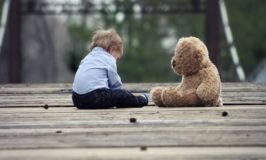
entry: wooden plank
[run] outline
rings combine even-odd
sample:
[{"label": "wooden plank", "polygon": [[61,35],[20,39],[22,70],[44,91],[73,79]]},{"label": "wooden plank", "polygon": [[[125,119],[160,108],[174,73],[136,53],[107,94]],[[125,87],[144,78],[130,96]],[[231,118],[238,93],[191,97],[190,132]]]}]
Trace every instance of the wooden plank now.
[{"label": "wooden plank", "polygon": [[[123,147],[144,145],[165,147],[163,146],[265,146],[266,140],[266,127],[265,108],[260,106],[253,109],[246,107],[246,110],[240,107],[222,107],[230,109],[228,117],[221,117],[222,108],[207,107],[205,108],[190,108],[190,110],[183,108],[156,109],[155,107],[151,107],[140,109],[93,110],[77,110],[68,108],[63,112],[56,108],[45,110],[35,109],[28,113],[29,109],[22,109],[18,108],[10,109],[4,109],[0,114],[1,119],[0,128],[0,135],[1,139],[0,143],[1,149],[27,148],[72,147]],[[129,123],[129,117],[137,117],[137,123]],[[56,133],[59,129],[61,133]]]},{"label": "wooden plank", "polygon": [[[10,94],[8,95],[4,95],[0,96],[0,107],[41,107],[47,105],[51,107],[68,106],[70,107],[73,106],[72,101],[71,94],[13,94],[15,95]],[[257,92],[252,94],[242,93],[229,94],[223,93],[222,95],[224,102],[225,105],[236,104],[257,104],[257,105],[261,104],[266,104],[266,92],[257,93],[259,92]],[[149,105],[154,105],[154,103],[150,101]],[[253,92],[248,92],[251,93]]]},{"label": "wooden plank", "polygon": [[[74,108],[62,108],[58,109],[54,108],[50,108],[47,110],[43,108],[33,109],[11,108],[5,109],[1,109],[0,116],[0,123],[2,122],[6,123],[11,122],[23,122],[56,121],[76,121],[95,120],[99,121],[106,120],[119,120],[128,121],[128,119],[132,117],[137,118],[137,120],[185,120],[200,119],[202,120],[215,119],[266,119],[266,106],[248,107],[241,108],[236,106],[229,107],[194,107],[189,109],[183,108],[165,108],[149,107],[130,109],[120,109],[98,110],[78,110]],[[226,112],[226,116],[222,115]]]},{"label": "wooden plank", "polygon": [[[15,85],[8,84],[4,85],[0,85],[0,107],[41,107],[47,105],[51,107],[71,107],[73,106],[71,98],[71,84],[19,84]],[[222,95],[225,105],[236,104],[255,104],[257,105],[266,104],[266,86],[264,85],[248,83],[223,83],[223,90]],[[171,83],[128,83],[130,84],[125,84],[125,88],[134,92],[138,93],[144,92],[148,92],[152,87],[160,85],[163,86],[172,86],[177,84]],[[154,103],[150,101],[149,105],[154,105]]]},{"label": "wooden plank", "polygon": [[167,108],[165,107],[147,106],[140,108],[130,108],[122,109],[124,108],[110,109],[89,110],[80,110],[74,107],[65,107],[59,108],[53,107],[46,109],[43,107],[29,108],[31,107],[21,108],[1,108],[0,116],[3,113],[43,113],[43,112],[47,113],[51,112],[52,113],[80,113],[78,112],[84,113],[88,113],[86,112],[93,113],[107,113],[117,112],[115,113],[119,114],[122,112],[134,113],[139,112],[150,112],[155,111],[153,112],[162,111],[170,111],[168,112],[177,111],[203,111],[201,112],[207,111],[205,112],[212,111],[221,111],[242,110],[246,110],[247,114],[250,110],[262,110],[266,109],[266,105],[225,105],[227,106],[217,107],[171,107]]},{"label": "wooden plank", "polygon": [[[49,99],[62,99],[71,98],[71,94],[69,93],[57,93],[59,94],[50,93],[52,94],[48,93],[49,94],[45,93],[31,94],[23,93],[25,94],[1,94],[0,100],[3,100],[7,98],[10,99],[23,99],[27,98],[36,99],[40,99],[44,98]],[[260,97],[264,98],[266,96],[266,92],[222,92],[222,94],[221,94],[223,98],[238,97]],[[142,94],[140,93],[133,93],[136,94]]]},{"label": "wooden plank", "polygon": [[75,160],[86,159],[101,160],[103,159],[116,160],[120,159],[129,160],[137,159],[142,160],[153,159],[151,160],[172,159],[197,160],[202,160],[225,159],[229,160],[242,159],[265,159],[266,155],[265,148],[263,147],[205,147],[192,148],[188,147],[169,147],[157,148],[151,147],[140,149],[140,146],[135,148],[99,148],[59,149],[40,149],[30,150],[26,149],[18,150],[0,150],[0,159],[5,160],[17,159],[24,160],[41,160],[54,159]]},{"label": "wooden plank", "polygon": [[[45,98],[50,99],[60,99],[72,97],[70,93],[62,94],[64,93],[52,94],[39,93],[37,94],[28,94],[24,93],[26,94],[1,94],[1,98],[0,100],[4,100],[5,98],[14,99],[32,98],[33,99]],[[222,92],[222,94],[221,94],[223,98],[238,97],[259,97],[264,98],[266,96],[266,92]],[[133,93],[136,94],[142,94],[140,93]]]},{"label": "wooden plank", "polygon": [[[246,107],[237,106],[239,107],[223,107],[219,108],[210,107],[202,108],[198,107],[190,108],[171,108],[167,109],[163,108],[149,107],[141,109],[124,109],[102,110],[76,110],[73,108],[63,108],[66,110],[61,110],[58,108],[54,108],[46,110],[42,109],[19,108],[1,109],[0,116],[0,149],[54,148],[107,147],[135,147],[143,145],[158,147],[181,147],[188,146],[192,147],[203,146],[266,146],[266,123],[265,112],[266,110],[264,106]],[[129,118],[133,117],[137,118],[137,123],[130,123]],[[224,117],[220,114],[226,109],[229,116]]]},{"label": "wooden plank", "polygon": [[149,128],[133,128],[121,129],[112,127],[108,129],[104,128],[93,129],[89,128],[80,132],[68,132],[63,129],[58,132],[49,133],[51,132],[40,133],[36,132],[22,133],[13,133],[9,134],[1,133],[0,149],[19,149],[52,148],[79,148],[88,147],[92,148],[103,147],[136,147],[140,146],[159,147],[195,147],[204,146],[208,147],[212,146],[214,147],[219,146],[223,147],[236,146],[259,146],[266,147],[266,131],[265,127],[238,128],[234,129],[225,129],[221,128],[211,129],[201,129],[199,128],[185,129],[173,127],[169,128],[157,127],[154,126]]},{"label": "wooden plank", "polygon": [[53,129],[58,128],[98,128],[132,128],[137,127],[135,128],[152,127],[150,128],[157,127],[179,127],[183,128],[188,127],[216,127],[214,126],[226,127],[253,126],[264,127],[266,123],[266,119],[211,119],[207,120],[197,119],[191,119],[169,120],[162,120],[158,119],[152,120],[147,120],[139,119],[137,123],[130,124],[129,119],[121,120],[112,120],[77,120],[73,121],[53,120],[55,121],[50,120],[34,121],[21,121],[5,122],[7,123],[1,122],[0,125],[0,129],[38,129],[49,128]]},{"label": "wooden plank", "polygon": [[[180,132],[178,131],[187,132],[200,132],[204,131],[213,132],[236,131],[251,131],[249,130],[258,131],[266,131],[266,126],[229,126],[231,125],[225,126],[167,126],[162,126],[164,125],[158,123],[157,126],[158,127],[154,127],[153,128],[154,124],[146,125],[147,126],[141,125],[137,125],[133,126],[127,125],[122,126],[118,124],[111,124],[107,127],[103,127],[102,123],[98,126],[94,125],[89,126],[91,127],[85,126],[88,128],[83,127],[77,128],[79,127],[65,128],[64,127],[58,128],[45,128],[47,126],[42,126],[43,128],[18,128],[0,129],[1,132],[0,135],[5,138],[20,137],[22,138],[28,136],[42,136],[46,135],[46,136],[50,135],[51,136],[57,134],[62,134],[60,135],[64,136],[67,134],[76,134],[87,133],[93,134],[99,132],[110,133],[121,132],[125,132],[130,133],[139,131],[144,132]],[[98,124],[100,123],[95,123]],[[112,126],[114,127],[109,127]]]},{"label": "wooden plank", "polygon": [[[4,84],[0,85],[0,93],[3,94],[21,94],[26,93],[30,94],[47,93],[71,93],[71,90],[72,84],[11,84]],[[222,91],[227,92],[265,92],[266,90],[266,85],[249,83],[223,83]],[[124,83],[124,88],[130,90],[130,91],[139,93],[140,92],[149,92],[149,90],[153,87],[160,86],[167,87],[172,86],[176,86],[180,83],[126,83],[125,85]]]},{"label": "wooden plank", "polygon": [[[48,100],[34,100],[30,101],[24,100],[26,101],[21,101],[9,102],[8,100],[0,103],[0,108],[6,108],[29,107],[43,107],[47,106],[52,107],[73,107],[73,104],[70,98],[65,100],[52,100],[54,101]],[[250,99],[239,98],[235,98],[235,99],[225,101],[224,103],[225,107],[227,105],[264,105],[266,104],[265,100],[258,99],[254,99],[250,98]],[[154,106],[156,105],[152,102],[149,102],[148,106]]]},{"label": "wooden plank", "polygon": [[[160,108],[152,106],[141,108],[95,110],[79,110],[73,107],[71,100],[71,84],[36,84],[0,85],[0,121],[0,159],[60,159],[112,159],[160,159],[164,158],[173,159],[266,159],[266,97],[266,86],[248,83],[224,83],[222,95],[226,104],[235,104],[222,107],[198,107]],[[177,84],[169,83],[158,84],[154,83],[144,84],[125,84],[126,88],[138,94],[146,92],[152,87],[159,85],[166,86],[171,86]],[[144,146],[148,147],[145,151],[141,150],[139,146]],[[131,123],[130,118],[135,118],[137,123]],[[48,103],[48,110],[42,107]],[[60,107],[50,107],[59,105]]]}]

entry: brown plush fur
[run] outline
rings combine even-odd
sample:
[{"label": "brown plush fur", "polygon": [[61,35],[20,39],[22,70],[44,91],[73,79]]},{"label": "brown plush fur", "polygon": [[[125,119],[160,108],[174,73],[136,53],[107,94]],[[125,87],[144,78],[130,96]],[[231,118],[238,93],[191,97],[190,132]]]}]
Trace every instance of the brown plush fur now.
[{"label": "brown plush fur", "polygon": [[151,96],[156,105],[163,107],[193,106],[222,106],[223,104],[222,100],[220,96],[221,88],[221,83],[218,71],[214,64],[210,61],[207,48],[203,42],[199,39],[194,37],[186,37],[180,39],[177,44],[175,50],[175,54],[171,61],[172,68],[175,73],[182,75],[182,81],[180,85],[175,87],[156,87],[151,90]]}]

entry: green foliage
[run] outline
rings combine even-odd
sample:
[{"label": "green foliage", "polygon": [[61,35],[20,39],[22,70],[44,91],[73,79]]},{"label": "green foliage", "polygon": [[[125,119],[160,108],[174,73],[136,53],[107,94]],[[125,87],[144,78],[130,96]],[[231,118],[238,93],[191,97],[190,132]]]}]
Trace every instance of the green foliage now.
[{"label": "green foliage", "polygon": [[[118,70],[124,82],[168,82],[180,80],[180,76],[175,75],[171,69],[170,64],[171,57],[173,56],[175,44],[180,37],[187,36],[195,36],[205,40],[205,15],[189,13],[183,14],[154,14],[138,15],[134,14],[134,8],[136,4],[140,3],[144,5],[152,4],[157,6],[166,8],[179,2],[188,3],[186,0],[147,0],[143,1],[123,0],[116,0],[112,1],[101,1],[101,9],[99,13],[87,17],[90,23],[81,24],[71,23],[69,29],[73,42],[73,48],[68,55],[67,62],[73,72],[75,72],[81,59],[89,52],[86,47],[90,42],[93,31],[100,28],[115,28],[122,38],[124,42],[124,57],[118,61]],[[248,75],[265,56],[266,50],[264,43],[266,40],[266,32],[264,16],[265,11],[266,1],[262,0],[233,0],[226,0],[226,4],[229,12],[229,19],[238,52],[240,57],[240,61]],[[221,66],[220,71],[223,81],[237,81],[234,67],[229,53],[222,28],[220,34],[221,60],[220,58]]]},{"label": "green foliage", "polygon": [[72,45],[73,47],[69,52],[66,57],[66,61],[71,71],[74,72],[78,69],[79,64],[81,60],[88,52],[89,37],[91,37],[93,31],[90,30],[86,27],[82,25],[74,24],[69,24],[68,28],[69,30],[70,36],[72,40],[73,45]]},{"label": "green foliage", "polygon": [[229,19],[233,34],[236,46],[240,57],[240,61],[243,66],[245,71],[248,76],[265,57],[266,55],[266,44],[265,46],[266,38],[266,30],[265,26],[266,24],[265,17],[266,1],[262,0],[226,0],[226,4],[228,9]]},{"label": "green foliage", "polygon": [[0,1],[0,20],[1,22],[2,14],[3,1]]},{"label": "green foliage", "polygon": [[[111,8],[109,2],[102,1],[102,9],[100,13],[102,24],[101,28],[115,28],[121,36],[124,41],[124,57],[118,61],[118,69],[123,81],[126,82],[162,82],[175,81],[181,78],[172,72],[170,64],[171,57],[173,56],[175,44],[180,37],[191,35],[197,36],[203,38],[204,26],[204,16],[195,14],[179,15],[168,14],[160,15],[159,14],[153,15],[141,15],[127,14],[124,12],[133,12],[134,2],[125,0],[127,1],[114,1],[114,5],[121,10],[115,10]],[[80,28],[77,26],[70,25],[70,32],[76,44],[79,39],[74,37],[81,36],[82,42],[88,42],[91,37],[92,30],[99,28],[97,27],[91,27],[89,31],[87,28],[84,34],[84,28]],[[82,50],[78,49],[81,46],[77,46],[69,55],[76,55],[76,59],[72,56],[70,59],[75,61],[81,58],[79,56]],[[151,0],[153,1],[144,1],[147,3],[154,3],[160,5],[161,1]],[[163,3],[170,5],[176,2],[173,0],[169,0]],[[118,21],[118,15],[121,14],[125,16],[122,21]],[[74,72],[77,66],[73,65],[76,66],[71,68]],[[76,64],[76,61],[69,64]],[[190,25],[186,24],[190,23]]]}]

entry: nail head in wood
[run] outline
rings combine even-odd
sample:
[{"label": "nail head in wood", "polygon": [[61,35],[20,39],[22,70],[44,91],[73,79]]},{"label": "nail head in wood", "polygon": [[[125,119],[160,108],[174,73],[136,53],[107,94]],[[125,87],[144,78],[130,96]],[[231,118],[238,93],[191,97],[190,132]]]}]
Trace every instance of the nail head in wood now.
[{"label": "nail head in wood", "polygon": [[137,119],[132,117],[132,118],[129,119],[130,123],[136,123],[137,121]]},{"label": "nail head in wood", "polygon": [[228,116],[228,112],[224,111],[222,113],[223,118],[224,117]]}]

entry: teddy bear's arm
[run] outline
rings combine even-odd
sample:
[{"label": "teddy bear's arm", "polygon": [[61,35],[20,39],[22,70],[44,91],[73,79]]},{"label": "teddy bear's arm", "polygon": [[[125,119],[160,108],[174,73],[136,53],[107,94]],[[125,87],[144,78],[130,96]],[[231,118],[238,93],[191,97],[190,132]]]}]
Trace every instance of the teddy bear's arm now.
[{"label": "teddy bear's arm", "polygon": [[199,86],[196,92],[198,96],[203,102],[206,106],[210,106],[215,105],[217,97],[219,97],[220,83],[218,80],[218,78],[214,76],[210,76],[209,78],[205,78]]}]

